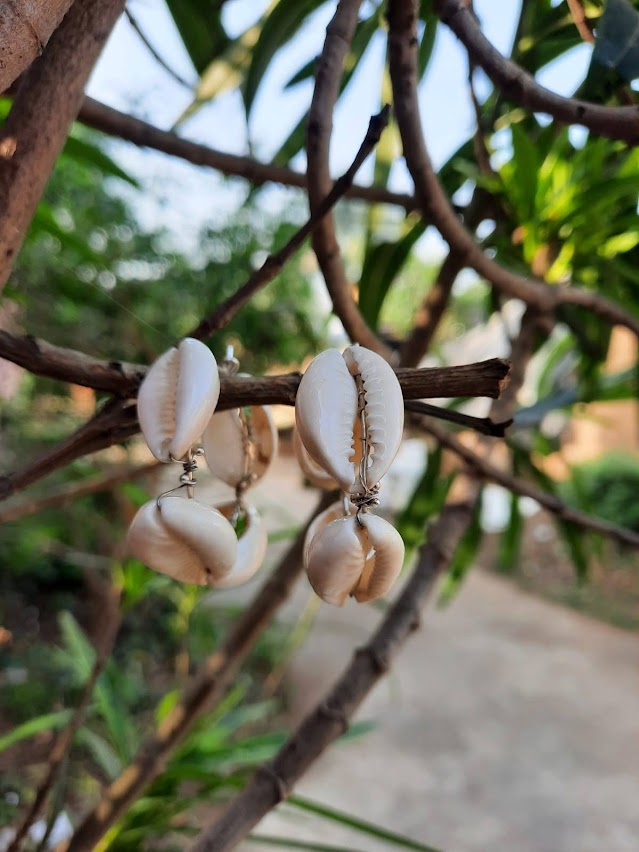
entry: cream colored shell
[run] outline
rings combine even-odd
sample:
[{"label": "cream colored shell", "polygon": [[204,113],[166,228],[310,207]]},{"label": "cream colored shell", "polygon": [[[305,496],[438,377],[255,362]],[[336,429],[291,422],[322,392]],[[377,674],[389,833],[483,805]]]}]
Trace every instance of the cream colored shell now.
[{"label": "cream colored shell", "polygon": [[[229,588],[243,584],[253,577],[263,562],[267,547],[267,531],[260,516],[254,507],[246,506],[246,527],[238,540],[237,555],[230,572],[215,583],[215,588]],[[230,518],[235,508],[235,502],[216,507],[225,517]]]},{"label": "cream colored shell", "polygon": [[361,455],[361,442],[357,433],[359,428],[357,375],[361,376],[365,402],[365,412],[367,435],[372,451],[367,472],[367,483],[370,488],[380,480],[394,459],[401,441],[403,428],[403,395],[395,373],[383,358],[370,350],[354,344],[342,354],[336,349],[327,350],[316,357],[302,377],[296,399],[296,423],[302,442],[312,459],[333,477],[342,489],[349,493],[362,492],[358,474],[358,466]]},{"label": "cream colored shell", "polygon": [[329,474],[317,463],[313,459],[305,448],[301,438],[297,429],[293,429],[293,449],[299,465],[305,477],[316,487],[328,490],[337,490],[339,487],[335,479]]},{"label": "cream colored shell", "polygon": [[195,339],[185,337],[177,348],[173,347],[158,358],[150,368],[140,387],[138,395],[138,416],[142,432],[151,451],[158,460],[165,462],[182,459],[199,440],[215,409],[219,396],[220,384],[216,360],[207,346]]},{"label": "cream colored shell", "polygon": [[130,553],[151,568],[181,581],[201,585],[214,585],[231,571],[236,561],[238,545],[233,527],[221,513],[194,500],[174,495],[166,495],[158,501],[150,501],[139,509],[130,527],[127,538],[127,545]]},{"label": "cream colored shell", "polygon": [[247,413],[250,440],[247,441],[239,409],[234,409],[214,414],[203,433],[202,441],[208,466],[213,474],[234,488],[246,477],[250,477],[250,482],[255,482],[264,475],[277,451],[278,435],[269,406],[254,406]]},{"label": "cream colored shell", "polygon": [[[360,602],[371,601],[384,595],[390,588],[401,571],[404,555],[404,545],[401,537],[391,524],[379,517],[363,512],[360,525],[354,515],[330,521],[313,536],[305,551],[305,565],[310,583],[315,591],[324,601],[341,606],[350,594]],[[324,515],[328,515],[334,507],[330,507]]]}]

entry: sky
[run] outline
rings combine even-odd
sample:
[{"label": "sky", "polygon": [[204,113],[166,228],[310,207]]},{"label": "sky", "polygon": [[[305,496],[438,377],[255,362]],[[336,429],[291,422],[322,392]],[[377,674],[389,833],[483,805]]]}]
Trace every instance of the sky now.
[{"label": "sky", "polygon": [[[132,197],[143,227],[166,226],[187,246],[202,224],[219,222],[228,216],[245,195],[246,185],[240,181],[223,182],[212,170],[198,168],[156,152],[142,151],[127,143],[111,143],[111,154],[126,169],[141,179],[145,192]],[[89,94],[109,105],[143,118],[161,128],[169,129],[192,100],[192,92],[175,81],[150,54],[124,15],[117,25],[90,79]],[[312,57],[321,52],[326,26],[334,11],[333,2],[316,11],[263,79],[250,122],[250,133],[254,156],[268,162],[310,103],[312,84],[306,82],[284,92],[285,82]],[[425,133],[435,165],[440,165],[473,130],[473,117],[467,91],[465,56],[447,27],[440,26],[434,54],[420,91]],[[335,113],[330,165],[336,177],[349,166],[365,132],[370,116],[379,110],[380,71],[384,57],[384,38],[375,41]],[[247,154],[249,146],[241,98],[236,90],[220,96],[182,124],[178,132],[185,137],[233,154]],[[163,0],[130,0],[129,7],[143,32],[170,66],[187,80],[195,83],[197,77]],[[476,0],[475,7],[487,36],[501,52],[509,53],[519,3]],[[570,94],[588,66],[590,48],[585,45],[553,64],[540,77],[540,81],[562,94]],[[229,34],[238,34],[256,20],[268,4],[262,0],[233,0],[223,6],[223,19]],[[261,202],[275,210],[300,197],[299,191],[274,187],[261,192]],[[411,184],[402,159],[397,160],[391,175],[391,188],[410,192]],[[440,257],[444,246],[430,234],[422,243],[420,253]],[[372,158],[359,172],[358,181],[366,183],[371,181]],[[477,85],[480,97],[489,87],[479,74]],[[302,155],[293,165],[303,171],[304,159]]]}]

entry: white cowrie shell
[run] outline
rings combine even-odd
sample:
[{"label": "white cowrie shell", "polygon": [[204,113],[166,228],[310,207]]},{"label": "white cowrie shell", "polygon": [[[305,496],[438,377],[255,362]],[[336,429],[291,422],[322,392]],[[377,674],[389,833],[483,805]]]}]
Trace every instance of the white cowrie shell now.
[{"label": "white cowrie shell", "polygon": [[[237,555],[230,572],[215,582],[215,588],[228,588],[243,584],[252,578],[262,564],[267,548],[267,531],[259,514],[254,507],[246,506],[246,527],[238,539]],[[225,517],[230,518],[235,510],[235,502],[216,507]]]},{"label": "white cowrie shell", "polygon": [[299,465],[305,477],[316,487],[328,490],[336,490],[338,485],[334,478],[327,473],[321,466],[314,461],[304,446],[301,438],[297,429],[293,429],[293,449]]},{"label": "white cowrie shell", "polygon": [[231,571],[237,556],[238,545],[234,529],[225,517],[218,511],[203,505],[194,500],[167,494],[158,501],[154,500],[143,505],[138,511],[129,529],[127,540],[128,549],[131,554],[153,569],[181,581],[202,585],[213,585]]},{"label": "white cowrie shell", "polygon": [[360,374],[365,398],[365,414],[368,438],[372,451],[367,472],[367,483],[370,488],[382,478],[397,453],[402,437],[404,414],[401,388],[393,370],[383,358],[370,350],[355,344],[344,351],[343,356],[335,349],[327,350],[316,357],[302,377],[296,398],[296,422],[302,442],[313,460],[334,477],[342,489],[348,493],[361,493],[358,465],[361,454],[358,408],[358,389],[355,377]]},{"label": "white cowrie shell", "polygon": [[304,566],[308,565],[311,544],[318,533],[332,522],[347,517],[352,517],[354,512],[350,503],[345,504],[343,500],[338,500],[330,505],[329,507],[315,517],[309,526],[305,538],[303,553]]},{"label": "white cowrie shell", "polygon": [[401,570],[404,556],[404,545],[401,537],[394,527],[382,518],[364,513],[361,518],[362,527],[354,516],[334,520],[318,532],[311,541],[305,556],[306,568],[311,586],[324,601],[341,606],[350,594],[360,602],[371,601],[385,594],[390,588]]},{"label": "white cowrie shell", "polygon": [[185,337],[177,348],[173,347],[158,358],[150,368],[140,387],[138,395],[138,414],[141,430],[152,453],[159,460],[165,462],[182,459],[201,436],[215,409],[219,396],[220,384],[216,360],[207,346],[195,339]]},{"label": "white cowrie shell", "polygon": [[250,446],[247,445],[246,436],[239,409],[228,410],[214,414],[203,433],[202,442],[207,463],[212,473],[230,486],[236,487],[248,476],[253,483],[264,475],[277,451],[278,436],[269,406],[255,406],[245,415],[249,420]]}]

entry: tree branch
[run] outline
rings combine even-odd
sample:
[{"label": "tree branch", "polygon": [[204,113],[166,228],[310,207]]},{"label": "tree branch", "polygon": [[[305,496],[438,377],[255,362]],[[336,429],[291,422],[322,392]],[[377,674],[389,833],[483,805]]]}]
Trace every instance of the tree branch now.
[{"label": "tree branch", "polygon": [[40,55],[52,34],[59,25],[73,0],[38,0],[34,2],[25,3],[21,0],[3,0],[0,15],[0,45],[2,45],[2,60],[0,64],[0,93],[4,92],[29,66],[36,57]]},{"label": "tree branch", "polygon": [[542,86],[519,66],[499,53],[481,31],[474,16],[462,0],[435,0],[434,7],[441,20],[456,34],[466,49],[472,61],[479,65],[505,96],[531,111],[545,113],[551,116],[560,123],[580,125],[599,135],[626,142],[633,146],[639,144],[639,107],[634,106],[612,107],[560,96]]},{"label": "tree branch", "polygon": [[404,3],[390,2],[389,7],[389,59],[395,111],[402,141],[405,160],[415,183],[416,191],[424,217],[436,226],[452,251],[502,293],[522,300],[541,314],[552,312],[561,304],[572,304],[584,307],[611,323],[628,327],[639,337],[639,320],[597,293],[573,287],[550,286],[541,280],[525,277],[511,272],[487,256],[476,243],[457,216],[441,186],[432,165],[425,143],[416,91],[417,75],[417,4],[409,1]]},{"label": "tree branch", "polygon": [[56,160],[65,142],[70,124],[75,119],[82,100],[84,85],[111,30],[124,6],[124,0],[75,0],[39,59],[35,61],[21,82],[8,117],[0,129],[0,290],[9,277],[16,256]]},{"label": "tree branch", "polygon": [[206,659],[198,671],[191,679],[181,698],[151,737],[140,748],[135,759],[103,793],[100,802],[82,821],[70,841],[59,846],[55,852],[90,852],[108,829],[158,775],[174,750],[198,718],[222,698],[228,685],[277,610],[289,596],[302,570],[304,540],[310,522],[334,500],[334,494],[323,494],[315,510],[263,587],[238,619],[229,636],[219,648]]},{"label": "tree branch", "polygon": [[467,446],[449,431],[430,420],[416,418],[421,429],[431,435],[443,446],[454,452],[469,466],[472,472],[502,486],[515,494],[532,498],[546,509],[563,520],[585,529],[601,534],[616,541],[620,544],[634,548],[639,548],[639,534],[633,531],[572,508],[553,495],[547,493],[528,482],[504,471]]},{"label": "tree branch", "polygon": [[220,305],[188,335],[200,339],[208,337],[215,331],[225,326],[235,314],[251,297],[255,292],[268,283],[279,273],[285,264],[296,252],[308,236],[322,229],[330,211],[351,185],[358,170],[379,141],[382,132],[388,123],[390,108],[386,107],[377,115],[372,117],[365,137],[350,167],[330,188],[325,196],[316,204],[311,204],[311,214],[304,226],[298,230],[284,247],[274,254],[269,255],[260,268],[253,273],[245,284],[228,299]]},{"label": "tree branch", "polygon": [[[147,147],[185,160],[193,164],[210,167],[228,175],[244,178],[254,185],[260,186],[266,183],[277,183],[282,185],[306,189],[308,180],[305,175],[280,165],[261,163],[249,157],[228,154],[182,138],[172,132],[159,129],[148,123],[109,107],[87,96],[77,117],[83,124],[110,135],[119,137],[141,147]],[[346,197],[371,203],[385,203],[401,207],[408,211],[416,208],[416,200],[412,196],[391,192],[384,188],[353,185],[346,193]]]},{"label": "tree branch", "polygon": [[16,521],[26,516],[35,514],[48,508],[55,508],[89,495],[110,490],[120,483],[134,481],[158,470],[160,466],[159,461],[134,468],[125,466],[115,472],[105,475],[70,484],[57,490],[38,497],[5,507],[0,513],[0,524]]},{"label": "tree branch", "polygon": [[[329,192],[332,184],[329,167],[329,154],[334,106],[337,100],[344,62],[352,41],[357,23],[361,0],[340,0],[333,18],[328,26],[322,52],[317,64],[314,91],[308,120],[306,140],[308,193],[311,211],[319,210],[323,197]],[[333,309],[351,340],[358,342],[390,360],[392,354],[365,322],[353,298],[336,237],[333,216],[326,216],[313,235],[313,246],[333,305]]]},{"label": "tree branch", "polygon": [[[115,398],[105,404],[94,416],[60,444],[30,464],[0,478],[0,502],[20,490],[78,458],[124,441],[136,434],[138,430],[136,406],[130,399]],[[509,363],[499,358],[475,364],[444,368],[427,368],[418,370],[398,369],[396,373],[406,399],[476,396],[497,397],[506,383],[510,367]],[[222,379],[220,396],[216,410],[220,411],[245,405],[279,404],[293,405],[301,377],[298,372],[289,375],[265,377],[236,377]]]}]

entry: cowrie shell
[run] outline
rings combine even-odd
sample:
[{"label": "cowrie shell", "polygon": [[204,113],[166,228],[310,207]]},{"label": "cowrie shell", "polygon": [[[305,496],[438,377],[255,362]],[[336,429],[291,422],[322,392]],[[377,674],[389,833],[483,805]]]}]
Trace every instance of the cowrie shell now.
[{"label": "cowrie shell", "polygon": [[215,409],[219,396],[220,384],[216,360],[207,346],[195,339],[185,338],[178,346],[170,349],[157,359],[150,368],[140,387],[138,395],[138,416],[142,432],[150,450],[157,459],[164,462],[182,459],[201,436]]},{"label": "cowrie shell", "polygon": [[[253,577],[263,562],[267,547],[267,531],[259,514],[254,507],[246,506],[246,527],[237,541],[237,555],[230,572],[215,582],[215,588],[229,588],[243,584]],[[216,507],[225,517],[230,519],[235,509],[235,503],[233,502]]]},{"label": "cowrie shell", "polygon": [[338,489],[338,485],[334,478],[327,473],[321,466],[314,461],[304,446],[300,436],[298,430],[294,428],[293,433],[293,449],[299,465],[304,475],[313,486],[329,490],[333,490]]},{"label": "cowrie shell", "polygon": [[358,468],[362,450],[359,433],[360,419],[358,412],[358,387],[355,376],[360,376],[365,400],[365,415],[367,436],[372,451],[367,468],[367,483],[370,488],[381,479],[394,459],[401,441],[404,421],[403,397],[397,377],[388,363],[378,354],[357,344],[346,349],[343,355],[336,349],[327,350],[316,357],[309,366],[301,380],[296,399],[296,424],[304,446],[313,460],[332,476],[343,490],[349,493],[362,493]]},{"label": "cowrie shell", "polygon": [[370,601],[382,596],[388,591],[401,571],[404,557],[404,545],[401,537],[392,525],[382,518],[366,513],[361,514],[361,526],[355,515],[330,520],[332,516],[344,511],[337,502],[315,520],[318,531],[310,540],[305,548],[304,560],[309,580],[314,590],[324,601],[341,606],[350,594],[359,602]]},{"label": "cowrie shell", "polygon": [[180,581],[202,585],[214,585],[232,570],[237,557],[238,544],[233,527],[221,513],[194,500],[167,494],[158,501],[153,500],[143,505],[138,511],[128,531],[127,544],[130,553],[151,568]]},{"label": "cowrie shell", "polygon": [[256,406],[249,409],[244,415],[247,419],[249,441],[247,436],[240,411],[236,409],[220,412],[213,415],[202,436],[202,443],[208,466],[213,474],[232,487],[236,487],[243,481],[255,482],[264,475],[277,451],[278,436],[269,406]]}]

